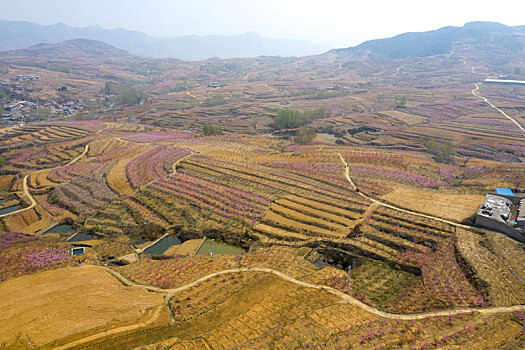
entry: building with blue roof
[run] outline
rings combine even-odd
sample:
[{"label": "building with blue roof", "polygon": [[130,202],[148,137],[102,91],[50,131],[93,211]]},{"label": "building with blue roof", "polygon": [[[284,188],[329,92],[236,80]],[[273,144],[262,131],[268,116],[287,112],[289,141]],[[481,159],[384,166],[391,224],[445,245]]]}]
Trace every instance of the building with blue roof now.
[{"label": "building with blue roof", "polygon": [[507,196],[513,196],[514,198],[514,194],[511,189],[507,188],[495,188],[497,194]]}]

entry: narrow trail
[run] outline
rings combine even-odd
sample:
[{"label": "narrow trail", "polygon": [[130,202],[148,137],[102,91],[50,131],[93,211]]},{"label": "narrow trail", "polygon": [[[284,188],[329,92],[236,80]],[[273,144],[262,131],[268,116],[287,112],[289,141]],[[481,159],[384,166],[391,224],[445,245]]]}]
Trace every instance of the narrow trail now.
[{"label": "narrow trail", "polygon": [[35,207],[36,206],[36,202],[30,193],[28,189],[27,180],[28,182],[29,175],[25,175],[24,179],[23,180],[23,191],[25,196],[30,200],[31,204],[29,207],[24,208],[14,211],[10,213],[0,215],[0,218],[8,216],[17,214],[31,209]]},{"label": "narrow trail", "polygon": [[190,150],[191,153],[181,158],[172,164],[172,173],[167,177],[171,177],[173,175],[177,174],[176,167],[179,163],[187,159],[193,155],[194,154],[193,151]]},{"label": "narrow trail", "polygon": [[[430,215],[412,211],[405,209],[386,203],[380,201],[370,197],[363,193],[360,190],[357,194],[366,199],[381,206],[385,207],[412,215],[427,218],[445,223],[451,225],[455,227],[473,231],[480,231],[489,232],[500,235],[506,239],[507,239],[524,247],[525,244],[514,239],[500,232],[482,228],[462,224],[444,219]],[[357,188],[349,174],[349,166],[346,162],[341,154],[337,153],[345,167],[345,177],[352,187],[355,192]]]},{"label": "narrow trail", "polygon": [[478,312],[484,314],[494,314],[525,310],[525,305],[519,305],[504,307],[480,308],[461,308],[436,311],[412,314],[400,314],[385,312],[364,303],[345,293],[328,286],[308,283],[297,279],[279,271],[270,268],[250,267],[237,268],[219,271],[203,277],[192,282],[177,288],[167,289],[151,286],[138,284],[130,280],[118,272],[107,267],[93,266],[89,266],[93,268],[100,268],[104,269],[110,273],[126,286],[131,286],[140,287],[152,292],[162,293],[166,294],[166,299],[170,299],[178,293],[193,287],[205,281],[214,277],[226,274],[248,272],[261,272],[273,274],[292,283],[305,287],[323,290],[340,297],[342,302],[351,304],[375,315],[385,318],[391,319],[412,320],[416,320],[434,316],[444,316]]},{"label": "narrow trail", "polygon": [[200,98],[194,95],[190,92],[186,92],[187,95],[195,99],[199,99]]},{"label": "narrow trail", "polygon": [[[434,216],[420,213],[412,211],[397,207],[393,205],[385,203],[375,199],[368,196],[362,192],[357,192],[357,194],[366,199],[372,202],[385,207],[398,211],[417,216],[431,219],[435,220],[461,228],[466,229],[473,229],[473,227],[467,225],[461,224]],[[345,176],[347,180],[351,185],[353,190],[357,190],[356,186],[352,180],[349,174],[349,166],[344,159],[342,155],[339,152],[338,154],[341,160],[345,167]]]},{"label": "narrow trail", "polygon": [[76,346],[111,335],[115,335],[124,332],[142,328],[155,322],[160,316],[162,309],[167,306],[167,302],[178,293],[193,287],[207,280],[217,276],[233,273],[256,272],[271,273],[287,281],[303,287],[322,290],[335,295],[341,298],[341,303],[348,303],[359,308],[383,318],[399,320],[418,320],[438,316],[450,316],[468,313],[479,313],[484,315],[488,315],[518,311],[525,311],[525,305],[520,305],[505,307],[481,308],[460,308],[413,314],[397,314],[385,312],[363,303],[353,297],[331,287],[313,284],[302,281],[276,270],[268,268],[251,267],[239,268],[225,270],[210,274],[192,282],[177,288],[167,289],[135,283],[120,273],[107,267],[97,266],[85,266],[82,268],[93,268],[102,269],[108,272],[125,286],[143,288],[148,291],[165,294],[164,303],[158,307],[150,319],[141,322],[137,324],[119,327],[98,333],[75,341],[56,348],[61,350]]},{"label": "narrow trail", "polygon": [[522,126],[514,119],[508,115],[503,111],[494,105],[486,98],[476,93],[479,89],[479,83],[475,83],[475,89],[474,89],[470,92],[475,96],[482,99],[484,102],[488,104],[494,109],[500,113],[515,124],[521,131],[525,133],[525,128]]},{"label": "narrow trail", "polygon": [[64,166],[64,167],[67,166],[74,164],[76,162],[81,158],[89,151],[90,143],[89,143],[87,144],[86,145],[84,151],[77,157],[65,165]]},{"label": "narrow trail", "polygon": [[147,183],[140,186],[138,188],[142,189],[147,187],[156,182],[163,179],[164,178],[169,178],[177,174],[176,167],[179,163],[195,154],[194,153],[194,152],[190,150],[191,153],[183,157],[176,161],[172,164],[172,173],[164,177],[158,178],[153,179],[148,182]]},{"label": "narrow trail", "polygon": [[[30,175],[25,175],[23,181],[23,191],[25,196],[29,199],[31,203],[29,207],[23,208],[13,212],[5,214],[0,215],[0,218],[8,216],[17,214],[31,209],[35,207],[36,206],[36,202],[35,200],[30,193],[28,187],[27,182]],[[58,168],[68,166],[74,163],[84,156],[88,151],[89,149],[89,145],[91,144],[87,144],[85,147],[84,151],[77,157],[65,165],[63,166],[55,167]]]}]

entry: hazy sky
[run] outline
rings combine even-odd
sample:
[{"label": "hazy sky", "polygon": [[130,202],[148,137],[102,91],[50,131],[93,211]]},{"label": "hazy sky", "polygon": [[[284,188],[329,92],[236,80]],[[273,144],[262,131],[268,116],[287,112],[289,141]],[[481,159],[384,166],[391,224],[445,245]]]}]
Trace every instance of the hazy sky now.
[{"label": "hazy sky", "polygon": [[214,34],[224,34],[228,35],[252,32],[271,37],[305,39],[341,47],[352,46],[370,39],[388,37],[404,32],[430,30],[449,25],[460,26],[469,21],[484,20],[500,22],[509,25],[525,25],[525,0],[426,0],[314,0],[106,0],[0,0],[0,19],[29,21],[44,24],[54,24],[59,22],[78,27],[97,25],[107,29],[122,28],[140,31],[156,37],[169,37],[193,34],[203,35]]}]

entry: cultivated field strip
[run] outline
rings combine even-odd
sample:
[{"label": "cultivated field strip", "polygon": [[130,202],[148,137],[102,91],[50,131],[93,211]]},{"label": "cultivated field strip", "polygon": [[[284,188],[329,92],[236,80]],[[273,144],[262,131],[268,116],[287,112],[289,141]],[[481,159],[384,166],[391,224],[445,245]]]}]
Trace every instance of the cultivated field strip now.
[{"label": "cultivated field strip", "polygon": [[[270,206],[264,215],[254,227],[255,232],[261,236],[266,236],[271,240],[283,240],[289,242],[295,240],[309,240],[323,238],[344,238],[350,233],[355,221],[364,211],[367,205],[350,192],[304,176],[266,167],[258,167],[254,170],[223,162],[213,161],[213,165],[203,157],[193,157],[182,162],[180,172],[186,172],[195,176],[207,177],[228,185],[237,184],[257,192],[264,191],[267,196],[277,198]],[[193,189],[192,193],[187,193],[186,196],[199,196]],[[170,188],[164,184],[164,188]]]},{"label": "cultivated field strip", "polygon": [[457,248],[459,252],[463,257],[475,271],[481,280],[488,284],[488,290],[493,300],[495,305],[502,306],[521,304],[525,303],[525,273],[523,269],[525,262],[523,248],[497,235],[491,234],[485,238],[467,230],[459,229],[457,236]]},{"label": "cultivated field strip", "polygon": [[98,232],[103,232],[104,234],[115,235],[121,235],[125,232],[122,230],[126,227],[132,227],[143,223],[141,215],[138,216],[139,220],[138,221],[134,219],[133,211],[125,204],[126,199],[121,202],[118,201],[107,204],[101,208],[92,216],[87,219],[84,225],[87,229],[93,229]]}]

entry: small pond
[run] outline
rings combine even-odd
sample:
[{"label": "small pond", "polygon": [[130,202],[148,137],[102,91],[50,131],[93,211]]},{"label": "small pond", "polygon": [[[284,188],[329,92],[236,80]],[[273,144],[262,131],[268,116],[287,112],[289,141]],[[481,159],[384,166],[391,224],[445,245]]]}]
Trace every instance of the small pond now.
[{"label": "small pond", "polygon": [[23,208],[23,207],[19,205],[14,205],[16,206],[11,206],[1,209],[0,210],[0,215],[12,213],[13,212]]},{"label": "small pond", "polygon": [[[240,247],[234,245],[230,245],[216,240],[213,243],[213,254],[242,254],[246,252],[246,250]],[[209,255],[212,248],[212,243],[211,239],[207,238],[196,253],[196,254],[201,255]]]},{"label": "small pond", "polygon": [[137,246],[142,244],[146,242],[143,238],[140,238],[140,239],[132,243],[133,245]]},{"label": "small pond", "polygon": [[159,241],[145,249],[144,252],[146,254],[161,255],[165,252],[172,246],[176,245],[180,245],[182,242],[179,238],[172,236],[168,235],[161,239]]},{"label": "small pond", "polygon": [[85,248],[83,247],[75,247],[77,248],[73,248],[71,251],[72,256],[75,256],[85,254]]},{"label": "small pond", "polygon": [[55,226],[48,230],[43,233],[44,234],[49,234],[53,233],[64,234],[73,232],[74,230],[70,225],[66,224],[62,224]]},{"label": "small pond", "polygon": [[94,239],[94,237],[88,234],[87,234],[80,232],[78,233],[73,235],[66,241],[69,242],[76,242],[92,240]]}]

